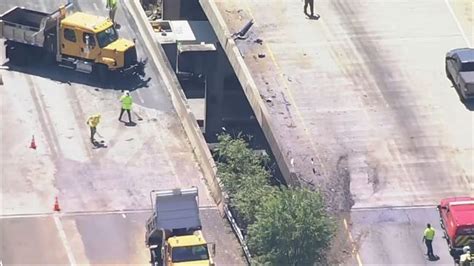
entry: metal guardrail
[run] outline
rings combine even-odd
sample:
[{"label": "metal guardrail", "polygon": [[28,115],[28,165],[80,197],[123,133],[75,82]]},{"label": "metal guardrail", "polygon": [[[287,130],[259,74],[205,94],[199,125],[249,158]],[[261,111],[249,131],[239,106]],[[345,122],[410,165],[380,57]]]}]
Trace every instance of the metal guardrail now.
[{"label": "metal guardrail", "polygon": [[224,204],[224,209],[225,215],[229,222],[240,243],[242,248],[248,264],[251,265],[251,261],[252,259],[248,247],[245,242],[245,240],[240,228],[233,217],[232,213],[228,207],[227,204]]}]

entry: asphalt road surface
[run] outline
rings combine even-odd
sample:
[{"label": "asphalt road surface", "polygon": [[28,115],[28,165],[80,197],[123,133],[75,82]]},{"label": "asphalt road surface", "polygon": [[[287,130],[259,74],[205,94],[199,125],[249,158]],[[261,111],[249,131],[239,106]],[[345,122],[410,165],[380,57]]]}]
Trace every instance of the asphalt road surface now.
[{"label": "asphalt road surface", "polygon": [[[443,239],[443,232],[439,223],[439,216],[435,207],[416,207],[414,208],[404,208],[365,210],[354,210],[351,215],[352,219],[352,235],[356,244],[355,247],[361,259],[362,265],[453,265],[454,261],[449,254],[448,246],[445,239]],[[428,261],[426,255],[426,245],[422,242],[423,232],[429,222],[436,231],[433,247],[434,253],[441,258],[437,261]],[[353,258],[346,263],[354,266],[358,264],[357,258]]]},{"label": "asphalt road surface", "polygon": [[[216,262],[221,265],[243,264],[240,248],[234,236],[224,220],[220,218],[214,204],[205,187],[202,176],[182,127],[156,69],[150,67],[146,68],[147,77],[142,80],[116,80],[109,86],[100,86],[88,75],[53,66],[43,66],[39,62],[23,67],[17,67],[6,64],[0,71],[4,84],[0,89],[1,117],[1,151],[0,260],[5,264],[148,264],[149,258],[144,242],[145,222],[150,213],[149,190],[196,186],[199,190],[201,214],[204,226],[204,234],[208,241],[216,243]],[[120,5],[115,19],[121,24],[120,35],[126,38],[136,38],[139,57],[148,57],[142,45],[133,21]],[[56,9],[62,1],[47,0],[42,1],[1,0],[0,13],[18,5],[40,11],[50,12]],[[133,115],[136,125],[129,126],[117,121],[120,109],[119,98],[123,89],[131,90],[134,100]],[[103,116],[98,131],[109,147],[94,149],[89,141],[89,130],[85,123],[88,116],[98,112]],[[99,15],[107,15],[103,1],[74,1],[80,10]],[[61,211],[53,215],[53,204],[57,195]],[[37,150],[28,148],[34,134]]]}]

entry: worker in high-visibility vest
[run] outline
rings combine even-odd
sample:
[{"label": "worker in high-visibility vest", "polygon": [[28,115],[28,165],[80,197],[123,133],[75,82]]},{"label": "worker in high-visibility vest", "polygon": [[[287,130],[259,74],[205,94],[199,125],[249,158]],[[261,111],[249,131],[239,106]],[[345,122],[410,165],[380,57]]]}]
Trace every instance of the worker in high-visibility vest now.
[{"label": "worker in high-visibility vest", "polygon": [[126,111],[127,111],[128,116],[130,125],[132,123],[131,114],[131,109],[133,101],[132,96],[131,98],[130,92],[126,90],[122,96],[120,97],[121,107],[121,111],[119,117],[119,121],[122,121],[122,116],[125,110]]},{"label": "worker in high-visibility vest", "polygon": [[469,246],[465,246],[463,249],[464,255],[463,253],[460,257],[459,265],[462,266],[469,266],[474,265],[474,261],[473,263],[474,257],[472,256],[471,255],[470,248]]},{"label": "worker in high-visibility vest", "polygon": [[100,114],[96,114],[91,116],[87,119],[86,124],[89,125],[90,129],[90,139],[93,144],[94,142],[94,137],[97,131],[97,126],[100,122],[101,115]]},{"label": "worker in high-visibility vest", "polygon": [[115,15],[117,8],[117,0],[106,0],[106,6],[109,10],[109,17],[115,25]]},{"label": "worker in high-visibility vest", "polygon": [[428,258],[432,259],[433,258],[435,257],[433,252],[432,243],[433,240],[435,235],[435,232],[434,227],[433,229],[429,223],[428,222],[427,227],[424,231],[423,236],[423,240],[425,243],[427,248],[427,252]]}]

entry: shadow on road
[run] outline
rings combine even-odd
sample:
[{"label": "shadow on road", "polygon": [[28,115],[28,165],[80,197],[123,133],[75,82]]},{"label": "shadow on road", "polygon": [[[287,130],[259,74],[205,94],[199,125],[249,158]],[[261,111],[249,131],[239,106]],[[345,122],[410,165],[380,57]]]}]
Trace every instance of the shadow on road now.
[{"label": "shadow on road", "polygon": [[68,69],[55,65],[34,64],[30,64],[26,66],[18,66],[8,63],[3,65],[8,67],[8,70],[50,79],[62,83],[72,84],[73,83],[82,84],[103,89],[122,90],[126,90],[133,91],[144,87],[148,87],[148,84],[151,80],[151,78],[143,78],[137,75],[124,77],[117,73],[111,73],[108,82],[104,83],[99,82],[97,78],[92,74],[83,73]]},{"label": "shadow on road", "polygon": [[93,144],[93,149],[106,148],[107,148],[107,145],[104,140],[99,141],[95,140],[91,143]]}]

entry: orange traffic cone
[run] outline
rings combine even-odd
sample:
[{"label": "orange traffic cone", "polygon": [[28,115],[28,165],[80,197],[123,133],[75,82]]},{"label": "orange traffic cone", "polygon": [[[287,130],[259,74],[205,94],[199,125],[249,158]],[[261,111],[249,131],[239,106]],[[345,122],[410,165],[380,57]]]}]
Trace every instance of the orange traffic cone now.
[{"label": "orange traffic cone", "polygon": [[35,149],[36,151],[37,145],[36,147],[35,140],[34,136],[33,134],[32,139],[30,144],[30,148],[33,149]]},{"label": "orange traffic cone", "polygon": [[58,197],[55,197],[55,201],[53,211],[59,212],[60,210],[58,199]]}]

